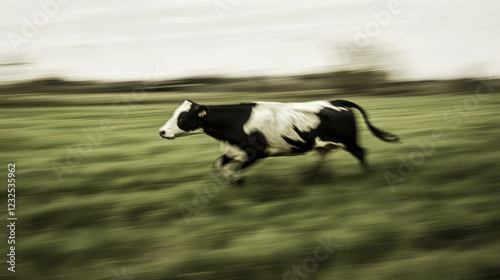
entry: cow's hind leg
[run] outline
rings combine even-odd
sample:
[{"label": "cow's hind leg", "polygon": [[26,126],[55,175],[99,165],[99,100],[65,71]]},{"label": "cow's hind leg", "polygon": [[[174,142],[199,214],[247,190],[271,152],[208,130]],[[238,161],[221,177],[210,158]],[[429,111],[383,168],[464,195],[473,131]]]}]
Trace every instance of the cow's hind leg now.
[{"label": "cow's hind leg", "polygon": [[314,150],[316,150],[320,158],[319,159],[313,167],[313,168],[306,177],[306,179],[314,179],[320,172],[325,162],[326,157],[330,150],[331,149],[321,148],[317,148]]},{"label": "cow's hind leg", "polygon": [[336,142],[328,140],[323,140],[318,137],[317,137],[313,146],[313,147],[317,152],[319,154],[320,158],[316,164],[315,164],[314,168],[307,177],[308,179],[312,179],[319,173],[321,169],[324,164],[327,154],[332,150],[334,150],[343,147],[343,144]]},{"label": "cow's hind leg", "polygon": [[368,166],[366,162],[365,155],[366,157],[366,151],[355,142],[353,141],[351,142],[349,142],[346,146],[346,150],[352,154],[352,155],[358,159],[361,165],[364,169],[366,171],[368,171]]}]

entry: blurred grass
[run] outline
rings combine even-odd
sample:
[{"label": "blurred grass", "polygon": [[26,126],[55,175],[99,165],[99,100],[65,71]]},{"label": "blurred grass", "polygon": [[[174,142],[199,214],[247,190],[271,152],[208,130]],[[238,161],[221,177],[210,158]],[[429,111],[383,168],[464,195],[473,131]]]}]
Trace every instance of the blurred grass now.
[{"label": "blurred grass", "polygon": [[[8,101],[21,104],[13,108],[2,108],[2,160],[17,163],[17,279],[113,279],[113,272],[125,267],[128,275],[141,279],[281,279],[283,273],[313,254],[317,237],[329,237],[339,246],[327,261],[319,263],[318,270],[308,279],[500,279],[500,236],[498,147],[500,98],[494,95],[481,102],[477,110],[472,110],[456,130],[441,115],[469,96],[461,95],[402,97],[319,96],[296,95],[203,93],[175,94],[154,93],[147,96],[142,103],[132,103],[127,116],[125,102],[116,107],[110,105],[121,98],[119,94],[80,95],[76,98],[62,95],[44,95],[43,99],[55,106],[41,106],[37,95],[5,95]],[[364,174],[353,157],[342,151],[332,153],[318,177],[309,181],[304,179],[318,158],[314,153],[303,156],[265,159],[249,170],[244,188],[225,187],[189,223],[185,223],[178,208],[180,202],[191,206],[195,191],[216,184],[209,174],[211,163],[219,154],[217,141],[202,135],[166,141],[158,137],[158,129],[185,98],[208,104],[243,102],[253,100],[302,101],[319,98],[352,100],[367,109],[374,124],[403,138],[404,145],[393,145],[382,142],[371,135],[357,113],[361,144],[369,150],[368,159],[373,172]],[[445,129],[447,138],[436,143],[436,150],[403,182],[392,191],[383,175],[388,171],[397,173],[400,160],[419,150],[417,142],[430,138],[434,129]],[[69,148],[88,143],[82,130],[97,131],[101,120],[109,120],[114,129],[103,132],[101,141],[88,151],[82,152],[80,160],[59,181],[52,166],[56,161],[64,166]],[[6,168],[2,168],[1,177],[6,179]]]}]

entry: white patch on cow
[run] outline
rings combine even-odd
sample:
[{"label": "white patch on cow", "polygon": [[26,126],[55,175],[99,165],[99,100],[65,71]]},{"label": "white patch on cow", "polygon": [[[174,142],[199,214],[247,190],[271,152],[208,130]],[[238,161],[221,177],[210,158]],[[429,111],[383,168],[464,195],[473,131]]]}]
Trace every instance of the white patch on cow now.
[{"label": "white patch on cow", "polygon": [[340,148],[345,148],[345,146],[343,143],[330,141],[324,141],[322,140],[318,137],[315,138],[315,144],[314,142],[313,148],[318,149],[326,149],[328,150]]},{"label": "white patch on cow", "polygon": [[256,106],[252,110],[250,118],[243,126],[245,133],[250,134],[254,132],[261,132],[266,138],[269,145],[266,151],[268,154],[273,156],[289,154],[292,150],[293,146],[286,142],[282,136],[286,136],[292,140],[303,143],[302,139],[294,129],[295,126],[299,131],[308,132],[318,127],[320,123],[320,119],[317,114],[324,108],[331,108],[338,111],[347,110],[346,108],[333,106],[332,104],[326,101],[311,101],[313,102],[291,103],[265,102],[256,102]]},{"label": "white patch on cow", "polygon": [[239,147],[235,145],[229,144],[228,142],[222,141],[220,143],[220,150],[222,153],[235,160],[235,161],[244,162],[248,160],[248,156],[246,152]]},{"label": "white patch on cow", "polygon": [[173,115],[160,129],[160,131],[165,131],[164,137],[168,138],[172,138],[194,134],[202,133],[204,131],[200,129],[188,132],[183,130],[179,128],[177,124],[178,122],[179,115],[184,112],[189,112],[193,104],[192,102],[186,100],[175,110]]}]

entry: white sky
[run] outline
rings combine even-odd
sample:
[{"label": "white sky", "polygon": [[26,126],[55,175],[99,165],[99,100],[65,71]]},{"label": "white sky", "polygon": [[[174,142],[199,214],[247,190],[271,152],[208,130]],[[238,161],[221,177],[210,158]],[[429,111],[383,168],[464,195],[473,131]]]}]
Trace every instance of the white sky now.
[{"label": "white sky", "polygon": [[[194,75],[224,74],[231,75],[256,75],[300,73],[351,67],[356,63],[345,59],[337,46],[352,42],[356,35],[356,28],[364,29],[366,24],[374,20],[371,13],[386,9],[390,0],[349,0],[243,0],[230,11],[224,14],[224,20],[220,20],[214,7],[214,0],[64,0],[53,17],[15,50],[10,41],[13,36],[23,36],[24,18],[32,22],[35,14],[43,13],[39,0],[0,0],[0,65],[0,81],[52,76],[59,76],[75,79],[119,80],[132,79],[143,79],[149,67],[158,67],[164,74],[165,78]],[[403,9],[401,13],[392,15],[391,22],[378,33],[362,51],[374,48],[382,50],[383,55],[375,55],[375,64],[381,64],[394,69],[398,77],[415,79],[465,76],[500,75],[500,0],[456,0],[452,1],[400,0]],[[215,0],[223,3],[235,3],[239,0]],[[27,65],[4,65],[14,62],[27,62]],[[41,0],[41,2],[53,2],[58,0]]]}]

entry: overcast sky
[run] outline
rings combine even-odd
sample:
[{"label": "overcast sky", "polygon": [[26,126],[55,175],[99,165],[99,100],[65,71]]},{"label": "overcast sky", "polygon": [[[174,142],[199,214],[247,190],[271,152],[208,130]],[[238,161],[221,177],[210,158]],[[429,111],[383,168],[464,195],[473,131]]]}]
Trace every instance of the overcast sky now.
[{"label": "overcast sky", "polygon": [[[49,21],[43,24],[44,11],[39,2],[56,2],[57,0],[28,1],[0,0],[0,77],[0,81],[38,77],[59,76],[76,79],[120,80],[145,78],[148,67],[158,67],[166,78],[193,75],[219,74],[234,75],[267,75],[315,72],[327,69],[353,68],[358,62],[356,53],[372,52],[371,62],[394,69],[397,77],[415,79],[466,76],[500,75],[500,1],[490,0],[475,1],[467,0],[441,1],[415,0],[400,0],[402,11],[392,14],[385,27],[374,25],[374,14],[386,10],[391,0],[354,0],[346,1],[324,0],[147,0],[61,0],[55,12],[47,16]],[[219,7],[235,5],[220,18],[213,3],[219,3]],[[36,20],[40,21],[33,34],[22,31]],[[372,33],[359,35],[371,23]],[[361,36],[367,36],[368,42],[354,43]],[[346,51],[355,55],[347,57],[342,53]]]}]

